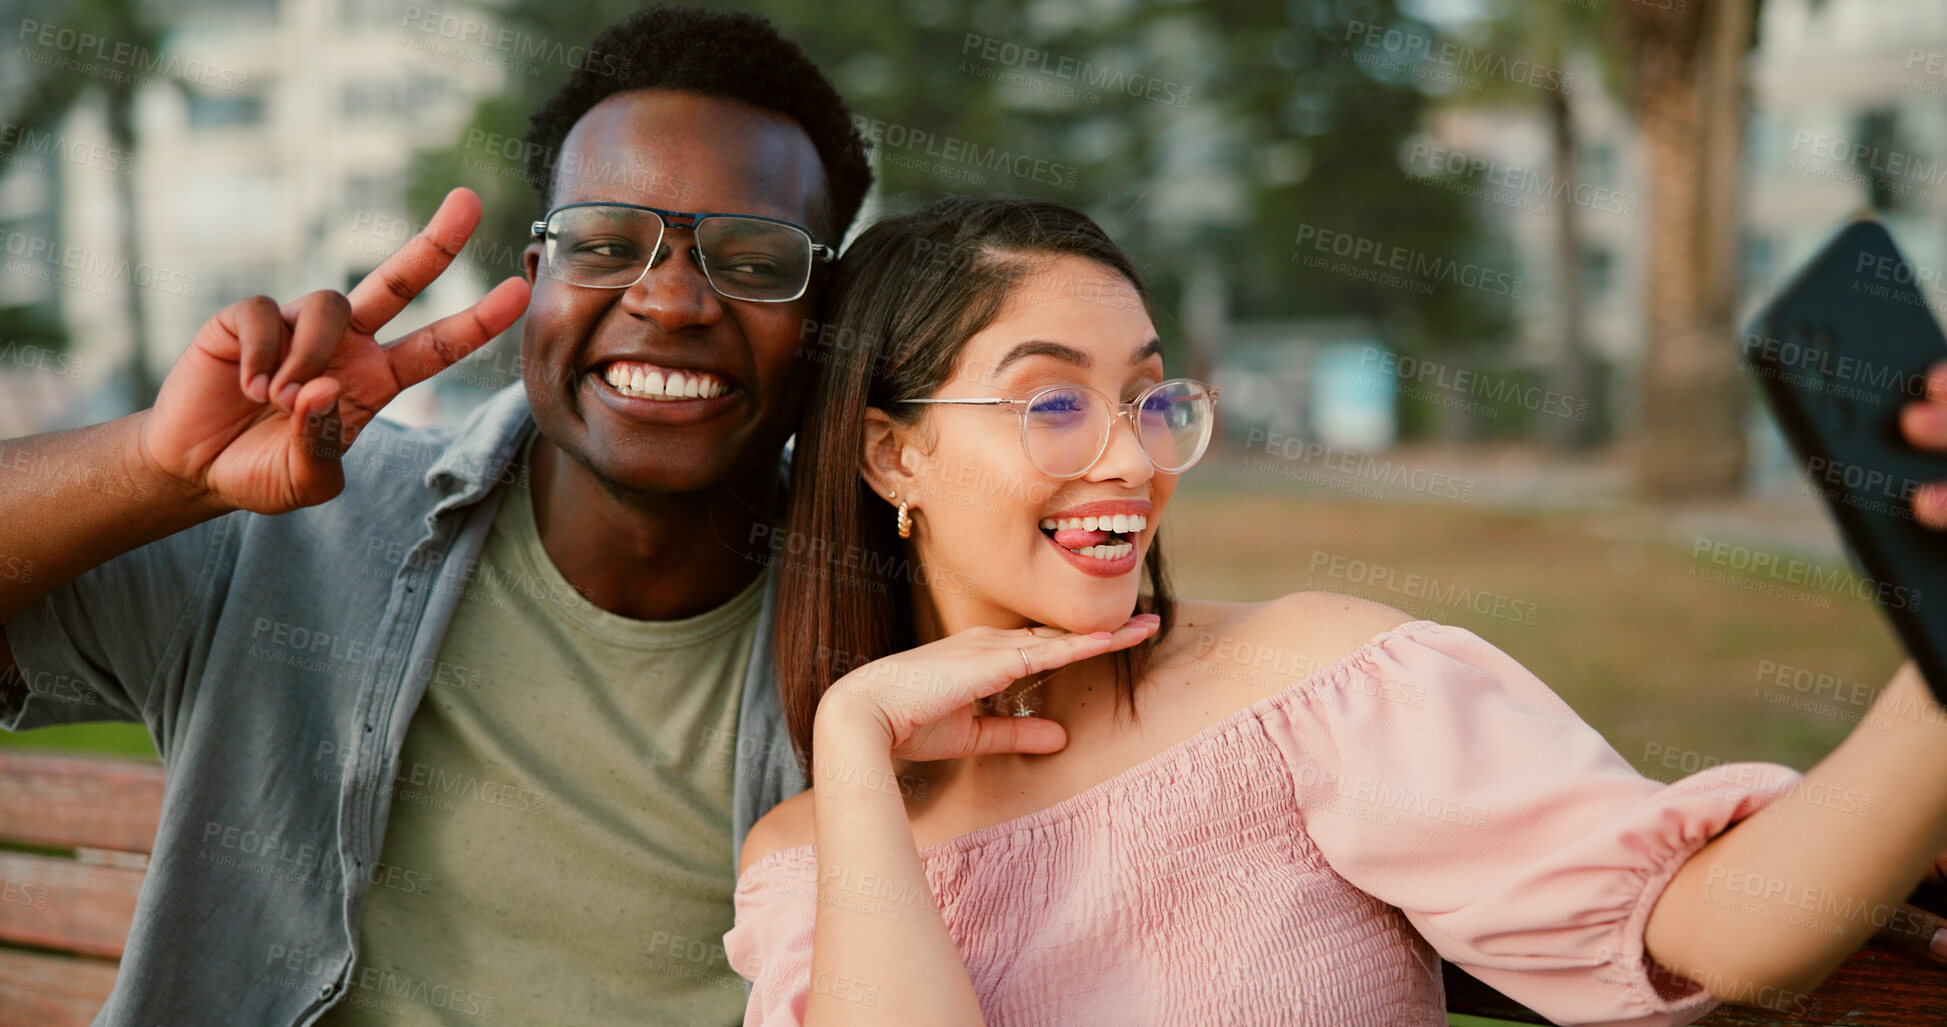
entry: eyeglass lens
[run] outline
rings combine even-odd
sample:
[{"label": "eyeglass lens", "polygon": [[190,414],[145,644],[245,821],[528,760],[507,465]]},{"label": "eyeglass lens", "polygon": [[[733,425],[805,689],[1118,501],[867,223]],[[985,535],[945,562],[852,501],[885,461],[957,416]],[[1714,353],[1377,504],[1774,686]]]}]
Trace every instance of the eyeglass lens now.
[{"label": "eyeglass lens", "polygon": [[[694,228],[705,276],[716,291],[732,299],[777,300],[793,298],[806,287],[812,260],[811,239],[793,226],[737,216],[713,216],[701,220]],[[549,217],[544,255],[551,275],[574,285],[624,288],[639,279],[661,240],[664,224],[660,216],[650,211],[596,205],[564,208]]]},{"label": "eyeglass lens", "polygon": [[[1085,473],[1104,452],[1115,413],[1097,393],[1079,388],[1055,388],[1035,395],[1025,409],[1022,423],[1024,443],[1029,458],[1043,474],[1067,479]],[[1138,438],[1157,469],[1171,473],[1185,470],[1199,459],[1210,437],[1213,421],[1213,404],[1208,394],[1197,382],[1169,382],[1145,396],[1135,418]]]}]

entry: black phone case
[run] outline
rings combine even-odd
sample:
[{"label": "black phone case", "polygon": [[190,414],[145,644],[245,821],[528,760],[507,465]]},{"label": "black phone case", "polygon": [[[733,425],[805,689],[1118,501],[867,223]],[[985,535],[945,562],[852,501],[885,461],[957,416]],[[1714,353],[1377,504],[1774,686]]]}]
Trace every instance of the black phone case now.
[{"label": "black phone case", "polygon": [[1898,415],[1907,402],[1924,398],[1926,369],[1947,356],[1947,343],[1920,290],[1947,290],[1935,269],[1915,269],[1903,259],[1884,226],[1866,217],[1847,225],[1751,324],[1742,341],[1743,358],[1754,373],[1810,484],[1826,501],[1864,577],[1849,581],[1843,591],[1873,599],[1886,614],[1943,706],[1947,704],[1947,533],[1920,526],[1912,517],[1913,489],[1947,479],[1947,457],[1915,449],[1899,434]]}]

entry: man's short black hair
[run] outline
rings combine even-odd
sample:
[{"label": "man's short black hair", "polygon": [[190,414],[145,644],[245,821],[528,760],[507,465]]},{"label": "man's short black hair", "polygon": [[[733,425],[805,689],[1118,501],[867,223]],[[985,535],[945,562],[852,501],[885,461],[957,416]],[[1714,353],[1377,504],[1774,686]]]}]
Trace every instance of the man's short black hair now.
[{"label": "man's short black hair", "polygon": [[[863,140],[836,90],[797,44],[783,37],[769,21],[752,13],[681,6],[646,8],[603,30],[588,47],[591,55],[529,120],[528,177],[541,191],[543,203],[551,203],[558,156],[568,131],[588,110],[612,94],[634,90],[666,89],[739,101],[789,116],[805,131],[822,162],[826,183],[822,215],[834,237],[824,241],[836,246],[856,216],[873,179]],[[598,60],[592,55],[609,55],[615,60]]]}]

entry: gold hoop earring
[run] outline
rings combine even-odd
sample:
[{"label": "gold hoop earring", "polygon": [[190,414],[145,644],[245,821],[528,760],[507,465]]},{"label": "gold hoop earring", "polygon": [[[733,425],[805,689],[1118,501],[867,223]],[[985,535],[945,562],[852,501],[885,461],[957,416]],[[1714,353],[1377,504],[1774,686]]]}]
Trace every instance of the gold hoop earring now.
[{"label": "gold hoop earring", "polygon": [[902,501],[897,511],[897,532],[899,537],[903,539],[910,538],[911,534],[911,521],[909,515],[909,504]]}]

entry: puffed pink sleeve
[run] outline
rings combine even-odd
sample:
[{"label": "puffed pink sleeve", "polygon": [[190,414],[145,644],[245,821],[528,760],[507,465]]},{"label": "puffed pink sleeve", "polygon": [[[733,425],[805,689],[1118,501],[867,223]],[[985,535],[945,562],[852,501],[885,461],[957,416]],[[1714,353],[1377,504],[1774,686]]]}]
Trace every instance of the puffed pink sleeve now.
[{"label": "puffed pink sleeve", "polygon": [[1797,785],[1798,771],[1768,763],[1722,764],[1666,785],[1641,775],[1545,685],[1511,657],[1466,629],[1421,620],[1390,630],[1274,704],[1264,722],[1290,767],[1309,835],[1333,869],[1350,883],[1400,910],[1442,957],[1559,1024],[1689,1024],[1716,1004],[1698,984],[1656,968],[1644,955],[1647,914],[1677,870],[1710,839]]},{"label": "puffed pink sleeve", "polygon": [[799,1027],[804,1021],[808,998],[816,910],[815,859],[804,849],[773,852],[749,866],[738,881],[734,895],[734,926],[723,936],[728,965],[751,984],[744,1027]]}]

